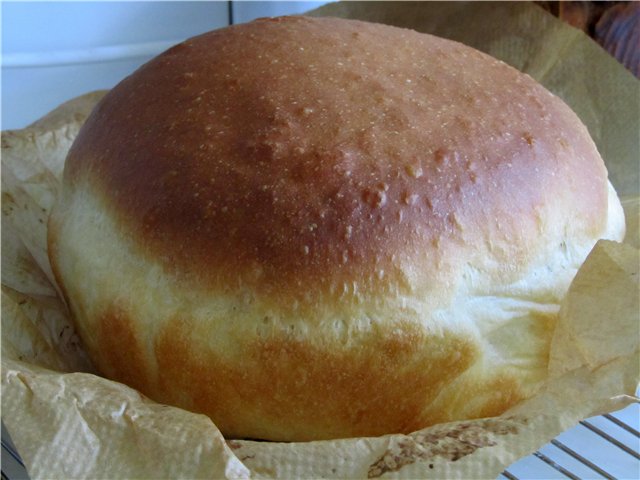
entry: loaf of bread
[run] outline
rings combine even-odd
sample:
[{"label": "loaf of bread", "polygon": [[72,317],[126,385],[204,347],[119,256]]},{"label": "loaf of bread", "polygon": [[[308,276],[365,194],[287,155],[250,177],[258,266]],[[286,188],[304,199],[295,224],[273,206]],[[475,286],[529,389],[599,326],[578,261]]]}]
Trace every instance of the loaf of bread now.
[{"label": "loaf of bread", "polygon": [[549,345],[560,302],[578,268],[598,238],[622,239],[625,219],[602,160],[584,125],[564,103],[526,75],[462,44],[395,27],[333,18],[282,17],[233,26],[195,37],[161,54],[116,86],[94,109],[68,154],[61,195],[49,221],[49,253],[52,266],[86,347],[102,375],[129,385],[155,400],[209,415],[227,437],[297,441],[408,432],[439,422],[496,415],[534,393],[546,376]]}]

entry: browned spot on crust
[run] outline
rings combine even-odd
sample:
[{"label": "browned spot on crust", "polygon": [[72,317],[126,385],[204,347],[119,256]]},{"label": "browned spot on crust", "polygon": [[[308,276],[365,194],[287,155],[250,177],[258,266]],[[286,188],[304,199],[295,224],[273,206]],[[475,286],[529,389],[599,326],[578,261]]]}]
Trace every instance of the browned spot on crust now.
[{"label": "browned spot on crust", "polygon": [[134,328],[135,324],[125,310],[116,307],[112,307],[99,316],[96,333],[99,340],[96,343],[97,353],[94,357],[98,363],[98,367],[105,376],[128,385],[148,394],[150,389],[149,366],[145,358],[143,347]]},{"label": "browned spot on crust", "polygon": [[[194,344],[189,335],[189,323],[176,320],[157,339],[156,350],[159,366],[160,395],[163,400],[209,415],[225,435],[233,437],[253,436],[276,440],[298,440],[376,435],[392,432],[410,432],[427,425],[428,419],[423,418],[421,413],[446,384],[466,369],[474,359],[475,351],[471,344],[459,338],[433,340],[435,347],[430,347],[429,339],[406,324],[395,331],[388,330],[375,339],[364,341],[360,346],[343,349],[338,344],[319,347],[322,341],[317,339],[315,344],[290,338],[274,338],[257,341],[241,348],[242,364]],[[245,430],[246,425],[253,425],[250,432]]]}]

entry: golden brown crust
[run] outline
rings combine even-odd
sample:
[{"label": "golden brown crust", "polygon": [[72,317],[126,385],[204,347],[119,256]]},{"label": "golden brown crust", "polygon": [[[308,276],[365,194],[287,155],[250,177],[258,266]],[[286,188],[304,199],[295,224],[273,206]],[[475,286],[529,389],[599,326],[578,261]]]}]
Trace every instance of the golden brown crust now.
[{"label": "golden brown crust", "polygon": [[63,192],[49,223],[49,255],[87,349],[103,374],[126,383],[155,399],[210,415],[226,436],[287,440],[305,440],[410,431],[437,422],[497,414],[533,393],[546,375],[548,350],[558,304],[578,266],[599,237],[619,239],[624,231],[622,212],[602,162],[583,125],[563,103],[526,76],[497,61],[459,44],[406,30],[354,21],[293,17],[258,21],[202,35],[169,50],[126,79],[103,99],[83,127],[66,160]]},{"label": "golden brown crust", "polygon": [[445,385],[469,367],[476,352],[474,346],[457,338],[440,338],[443,346],[436,355],[429,347],[429,342],[415,326],[407,325],[371,338],[356,348],[333,345],[329,348],[319,348],[311,342],[289,338],[252,339],[240,348],[241,362],[227,360],[194,342],[180,320],[175,320],[159,335],[155,346],[160,376],[158,397],[170,403],[185,403],[180,397],[186,390],[192,400],[189,409],[210,415],[220,429],[233,438],[251,437],[284,440],[295,438],[300,441],[328,438],[339,438],[383,434],[395,431],[408,433],[434,421],[423,416],[424,405],[431,402]]},{"label": "golden brown crust", "polygon": [[437,243],[504,242],[506,258],[530,255],[529,239],[540,233],[535,211],[550,208],[549,202],[586,205],[579,230],[601,230],[606,213],[606,172],[585,130],[565,105],[527,77],[501,63],[461,45],[407,30],[358,22],[298,17],[265,20],[210,33],[185,42],[155,59],[111,91],[85,125],[68,158],[67,181],[89,174],[111,203],[120,221],[128,223],[143,251],[166,260],[168,271],[203,277],[219,286],[236,280],[266,290],[311,280],[327,288],[340,271],[345,278],[376,285],[378,279],[361,274],[376,259],[376,271],[393,271],[392,253],[412,258],[438,251]]}]

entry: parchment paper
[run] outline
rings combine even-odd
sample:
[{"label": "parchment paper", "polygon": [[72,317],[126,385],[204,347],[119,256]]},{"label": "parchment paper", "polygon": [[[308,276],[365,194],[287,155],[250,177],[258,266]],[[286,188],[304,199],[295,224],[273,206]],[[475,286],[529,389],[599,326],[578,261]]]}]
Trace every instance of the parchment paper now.
[{"label": "parchment paper", "polygon": [[633,399],[639,376],[640,293],[638,287],[638,176],[640,153],[639,82],[584,35],[529,4],[358,3],[331,5],[314,12],[391,23],[454,38],[486,51],[528,72],[571,104],[589,127],[608,165],[614,185],[623,196],[630,226],[627,245],[600,241],[580,270],[563,305],[551,348],[549,380],[538,394],[497,418],[440,425],[413,434],[292,444],[225,440],[207,417],[149,401],[132,388],[95,376],[52,280],[46,254],[46,220],[59,188],[65,155],[79,128],[102,93],[97,92],[69,102],[25,130],[2,133],[2,417],[33,478],[360,478],[364,477],[435,478],[494,478],[510,463],[531,452],[584,417],[621,408]]}]

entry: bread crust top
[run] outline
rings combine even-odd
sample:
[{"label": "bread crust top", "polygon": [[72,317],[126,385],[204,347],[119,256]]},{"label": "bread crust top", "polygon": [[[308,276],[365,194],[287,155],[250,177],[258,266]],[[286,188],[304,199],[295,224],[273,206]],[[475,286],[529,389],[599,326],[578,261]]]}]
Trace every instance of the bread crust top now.
[{"label": "bread crust top", "polygon": [[[496,264],[525,264],[543,248],[556,248],[547,237],[557,221],[580,235],[595,236],[605,228],[607,205],[606,169],[585,128],[569,108],[529,77],[500,62],[461,44],[400,28],[354,21],[325,18],[284,17],[235,26],[190,39],[154,59],[113,89],[92,113],[69,154],[64,181],[88,177],[146,253],[163,259],[169,271],[220,287],[239,280],[267,294],[299,295],[310,283],[326,292],[346,281],[358,281],[371,288],[380,288],[413,264],[449,263],[449,256],[496,257]],[[408,282],[432,281],[435,268],[429,268]],[[582,215],[571,215],[577,204]]]}]

